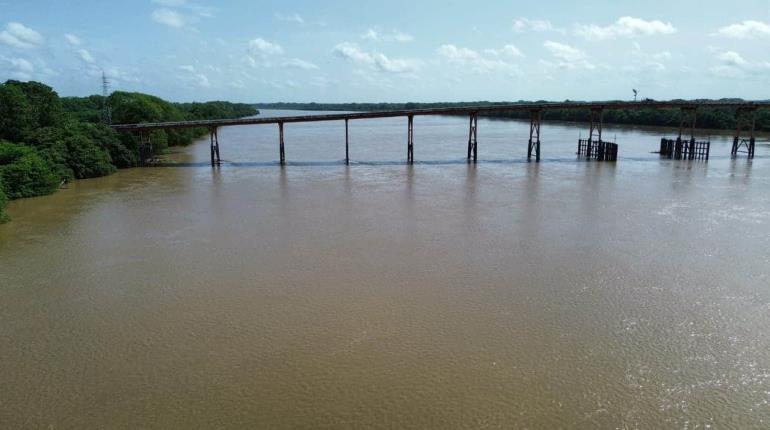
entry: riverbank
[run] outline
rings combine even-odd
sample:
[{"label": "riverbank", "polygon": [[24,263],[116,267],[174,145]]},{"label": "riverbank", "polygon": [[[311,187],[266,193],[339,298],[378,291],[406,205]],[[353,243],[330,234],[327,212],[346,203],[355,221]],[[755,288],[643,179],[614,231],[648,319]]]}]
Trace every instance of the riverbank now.
[{"label": "riverbank", "polygon": [[[5,201],[52,194],[63,184],[76,180],[109,175],[122,168],[133,167],[139,164],[137,138],[129,134],[118,134],[104,123],[132,123],[205,119],[222,119],[256,115],[259,111],[247,105],[219,101],[202,103],[171,103],[154,96],[138,93],[115,92],[106,98],[100,96],[60,98],[52,88],[37,82],[23,82],[10,80],[0,85],[0,222],[7,222],[9,218],[4,211]],[[168,147],[189,145],[196,138],[206,133],[204,129],[163,130],[152,134],[154,154],[162,154]]]}]

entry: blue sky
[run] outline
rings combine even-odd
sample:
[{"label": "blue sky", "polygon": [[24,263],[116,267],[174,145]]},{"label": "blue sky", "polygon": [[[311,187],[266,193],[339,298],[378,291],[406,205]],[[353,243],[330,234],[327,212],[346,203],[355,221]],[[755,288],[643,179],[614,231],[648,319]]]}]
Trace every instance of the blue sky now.
[{"label": "blue sky", "polygon": [[708,1],[448,1],[428,0],[228,1],[196,0],[70,1],[0,0],[0,79],[42,80],[64,95],[99,94],[102,69],[109,76],[114,89],[146,92],[177,101],[222,99],[242,102],[299,101],[329,102],[519,100],[593,100],[629,98],[636,87],[642,96],[656,99],[717,97],[770,98],[770,0]]}]

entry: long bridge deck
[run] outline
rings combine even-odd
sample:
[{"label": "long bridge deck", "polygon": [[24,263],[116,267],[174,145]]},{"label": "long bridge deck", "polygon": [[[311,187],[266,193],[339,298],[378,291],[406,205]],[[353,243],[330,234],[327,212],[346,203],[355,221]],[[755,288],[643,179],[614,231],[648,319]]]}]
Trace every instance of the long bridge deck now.
[{"label": "long bridge deck", "polygon": [[664,101],[616,102],[564,102],[542,103],[520,103],[505,105],[469,106],[423,109],[378,111],[275,117],[188,121],[111,125],[115,130],[126,131],[149,131],[165,129],[232,126],[305,122],[334,121],[416,116],[437,115],[485,114],[492,113],[543,111],[555,110],[628,109],[686,109],[706,107],[711,108],[743,108],[747,109],[766,108],[770,107],[770,101],[746,102],[734,101],[724,102],[712,101],[706,102]]},{"label": "long bridge deck", "polygon": [[[615,158],[606,158],[603,152],[606,145],[602,138],[603,114],[604,110],[625,109],[681,109],[681,119],[677,141],[694,143],[697,112],[699,108],[730,108],[736,110],[736,127],[732,152],[733,157],[744,148],[750,159],[754,157],[755,137],[755,111],[760,108],[770,108],[770,101],[675,101],[650,101],[628,102],[619,101],[587,102],[519,103],[404,110],[379,111],[272,117],[268,117],[129,124],[116,124],[111,127],[117,131],[137,133],[140,137],[139,151],[142,162],[152,153],[151,133],[160,130],[190,128],[208,128],[210,136],[212,166],[220,163],[217,129],[221,127],[233,126],[275,124],[279,125],[279,153],[281,165],[285,165],[284,124],[306,122],[345,121],[345,160],[349,163],[349,143],[348,122],[352,120],[403,117],[408,118],[407,146],[407,163],[413,163],[413,118],[417,116],[440,115],[469,115],[468,161],[477,161],[477,128],[479,115],[512,112],[530,112],[530,135],[528,146],[527,158],[531,159],[534,153],[536,161],[540,161],[540,131],[543,112],[557,110],[586,110],[591,112],[590,127],[587,140],[579,145],[578,154],[588,155],[599,160],[615,161]],[[688,140],[682,140],[683,133],[687,128],[691,132]],[[602,148],[602,152],[596,153],[594,146]],[[581,144],[587,145],[584,151],[579,148]],[[617,146],[613,148],[617,155]]]}]

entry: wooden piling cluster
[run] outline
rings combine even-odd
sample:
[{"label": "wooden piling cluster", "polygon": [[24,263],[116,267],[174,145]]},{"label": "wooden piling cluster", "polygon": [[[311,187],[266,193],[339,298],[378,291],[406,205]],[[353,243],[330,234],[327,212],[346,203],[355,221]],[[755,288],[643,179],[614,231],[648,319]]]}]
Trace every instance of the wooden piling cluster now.
[{"label": "wooden piling cluster", "polygon": [[[617,162],[618,146],[615,142],[610,142],[602,140],[603,122],[603,107],[592,107],[590,114],[590,121],[589,134],[587,139],[579,139],[577,154],[579,158],[583,158],[591,160]],[[593,138],[596,134],[597,138]]]},{"label": "wooden piling cluster", "polygon": [[662,138],[660,146],[660,155],[671,159],[680,160],[699,160],[708,161],[710,153],[710,141],[696,141],[693,137],[689,140],[682,140],[681,138],[671,139]]},{"label": "wooden piling cluster", "polygon": [[594,139],[579,139],[578,144],[578,157],[598,161],[608,161],[613,162],[617,161],[618,147],[617,143]]}]

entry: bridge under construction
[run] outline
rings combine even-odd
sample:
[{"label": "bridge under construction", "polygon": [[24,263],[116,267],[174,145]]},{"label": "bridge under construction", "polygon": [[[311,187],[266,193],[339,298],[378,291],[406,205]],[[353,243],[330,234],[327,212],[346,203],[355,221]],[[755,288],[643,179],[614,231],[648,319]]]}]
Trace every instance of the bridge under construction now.
[{"label": "bridge under construction", "polygon": [[161,130],[189,128],[204,128],[208,130],[212,166],[220,164],[220,144],[217,131],[220,127],[254,125],[278,125],[278,160],[282,166],[286,164],[284,130],[285,124],[327,121],[345,121],[345,162],[350,163],[348,122],[356,120],[401,117],[407,119],[407,163],[414,163],[414,117],[436,115],[467,116],[469,120],[467,148],[467,160],[475,163],[478,153],[478,116],[528,111],[530,124],[527,146],[527,159],[539,162],[541,155],[541,143],[540,134],[544,112],[558,110],[585,110],[590,113],[589,133],[587,138],[578,140],[577,152],[578,156],[599,161],[617,161],[618,143],[606,141],[602,138],[603,114],[606,110],[627,109],[679,109],[681,113],[677,139],[661,139],[660,154],[677,159],[709,159],[710,142],[696,140],[697,110],[704,108],[729,108],[735,110],[736,122],[731,155],[746,154],[749,159],[754,157],[755,147],[756,111],[761,108],[770,108],[770,102],[730,102],[643,101],[638,102],[585,102],[523,103],[503,105],[477,106],[367,112],[308,115],[263,118],[259,117],[234,119],[130,124],[120,124],[111,126],[117,131],[136,133],[139,137],[139,157],[143,162],[152,156],[152,133]]}]

